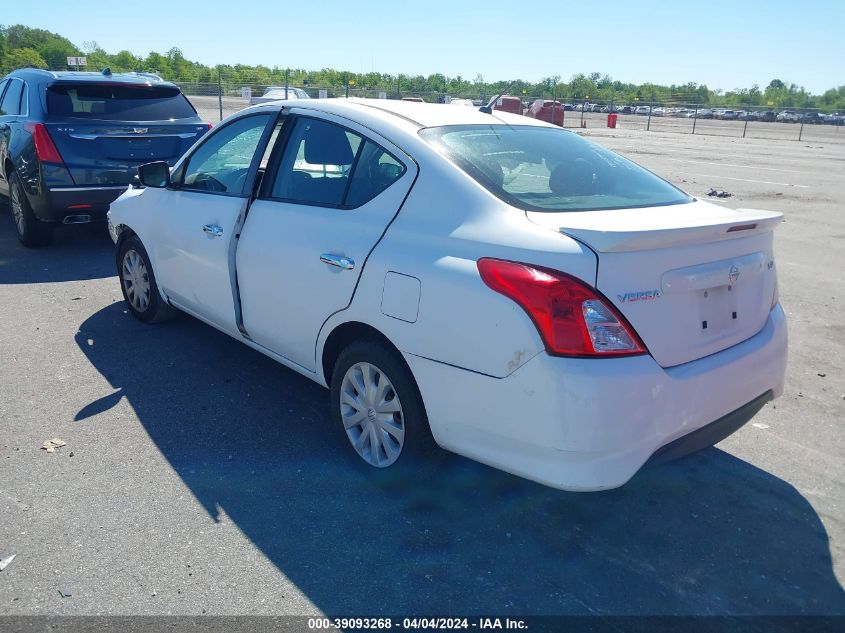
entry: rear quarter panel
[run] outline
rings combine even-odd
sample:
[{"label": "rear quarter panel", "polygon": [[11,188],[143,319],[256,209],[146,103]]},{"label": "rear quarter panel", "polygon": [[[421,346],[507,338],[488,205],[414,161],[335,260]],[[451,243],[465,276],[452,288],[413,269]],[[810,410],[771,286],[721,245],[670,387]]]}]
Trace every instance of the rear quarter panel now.
[{"label": "rear quarter panel", "polygon": [[[574,239],[527,221],[525,213],[498,200],[465,174],[431,150],[419,149],[416,156],[420,165],[420,174],[399,214],[367,261],[350,307],[329,317],[320,334],[317,347],[318,360],[328,335],[343,322],[357,321],[369,324],[384,334],[403,352],[496,377],[507,376],[544,349],[544,345],[531,319],[512,301],[488,288],[479,276],[476,263],[479,258],[492,257],[537,264],[561,270],[591,283],[595,280],[596,255]],[[381,312],[386,275],[391,272],[420,279],[419,309],[415,323],[389,316]]]}]

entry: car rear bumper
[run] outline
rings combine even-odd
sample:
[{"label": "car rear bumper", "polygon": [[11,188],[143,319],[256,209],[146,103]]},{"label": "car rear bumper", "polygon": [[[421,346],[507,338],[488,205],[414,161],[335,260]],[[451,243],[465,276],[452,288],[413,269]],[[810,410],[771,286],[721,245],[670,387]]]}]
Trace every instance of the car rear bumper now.
[{"label": "car rear bumper", "polygon": [[104,220],[110,204],[116,199],[127,189],[128,185],[112,185],[97,187],[55,187],[44,190],[42,194],[31,197],[30,200],[36,217],[46,222],[71,222],[76,218],[81,218],[87,216],[87,220],[78,221],[95,221]]},{"label": "car rear bumper", "polygon": [[787,357],[787,333],[784,313],[779,305],[773,309],[763,329],[748,340],[710,356],[667,369],[658,365],[651,356],[605,359],[574,359],[538,354],[507,377],[498,379],[407,354],[406,358],[418,382],[435,439],[443,447],[492,466],[560,489],[584,491],[608,489],[624,485],[652,456],[665,459],[703,448],[723,439],[750,419],[767,400],[782,395]]}]

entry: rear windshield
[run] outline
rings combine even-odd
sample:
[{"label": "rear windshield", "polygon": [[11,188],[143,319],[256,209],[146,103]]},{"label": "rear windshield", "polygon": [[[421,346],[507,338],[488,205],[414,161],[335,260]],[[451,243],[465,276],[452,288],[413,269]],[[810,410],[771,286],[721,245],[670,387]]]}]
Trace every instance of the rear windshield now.
[{"label": "rear windshield", "polygon": [[196,117],[196,112],[178,88],[165,86],[123,85],[119,84],[58,84],[50,87],[47,92],[48,113],[53,117],[89,118],[103,120],[156,121]]},{"label": "rear windshield", "polygon": [[692,198],[672,185],[636,164],[577,135],[560,129],[532,126],[492,126],[467,125],[429,128],[419,131],[422,137],[441,151],[474,179],[494,194],[515,207],[533,211],[582,211],[671,205],[691,202]]}]

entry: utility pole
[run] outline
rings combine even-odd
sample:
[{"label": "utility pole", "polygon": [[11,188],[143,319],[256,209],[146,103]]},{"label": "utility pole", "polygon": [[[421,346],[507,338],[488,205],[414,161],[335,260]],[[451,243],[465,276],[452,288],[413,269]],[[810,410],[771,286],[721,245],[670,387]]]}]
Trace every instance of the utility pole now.
[{"label": "utility pole", "polygon": [[750,103],[745,111],[745,122],[743,131],[742,138],[746,137],[747,128],[750,115]]},{"label": "utility pole", "polygon": [[222,88],[222,84],[221,69],[219,64],[217,68],[218,70],[218,94],[219,116],[219,120],[222,121],[223,119]]},{"label": "utility pole", "polygon": [[650,122],[652,114],[652,110],[654,105],[654,101],[655,97],[654,92],[652,96],[652,101],[649,107],[649,111],[647,125],[647,131],[651,130],[650,129]]}]

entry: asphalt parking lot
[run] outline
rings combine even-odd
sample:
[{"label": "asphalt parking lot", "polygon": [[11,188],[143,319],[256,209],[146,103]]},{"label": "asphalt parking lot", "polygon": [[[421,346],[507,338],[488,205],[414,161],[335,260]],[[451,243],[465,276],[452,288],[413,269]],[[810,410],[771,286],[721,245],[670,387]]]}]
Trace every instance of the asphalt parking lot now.
[{"label": "asphalt parking lot", "polygon": [[[62,230],[49,250],[27,250],[18,245],[9,211],[0,212],[0,559],[17,555],[0,574],[0,614],[326,614],[331,616],[394,614],[845,614],[845,278],[845,144],[816,142],[773,141],[641,132],[624,128],[616,130],[587,129],[587,134],[701,197],[711,186],[734,193],[718,204],[775,209],[786,214],[775,241],[781,300],[789,319],[791,348],[786,393],[730,439],[681,461],[646,469],[620,490],[580,495],[552,490],[448,454],[432,475],[402,487],[375,482],[356,467],[332,430],[325,390],[189,316],[152,327],[135,322],[123,305],[115,273],[112,245],[103,226]],[[67,443],[51,455],[39,447],[52,437]]]}]

